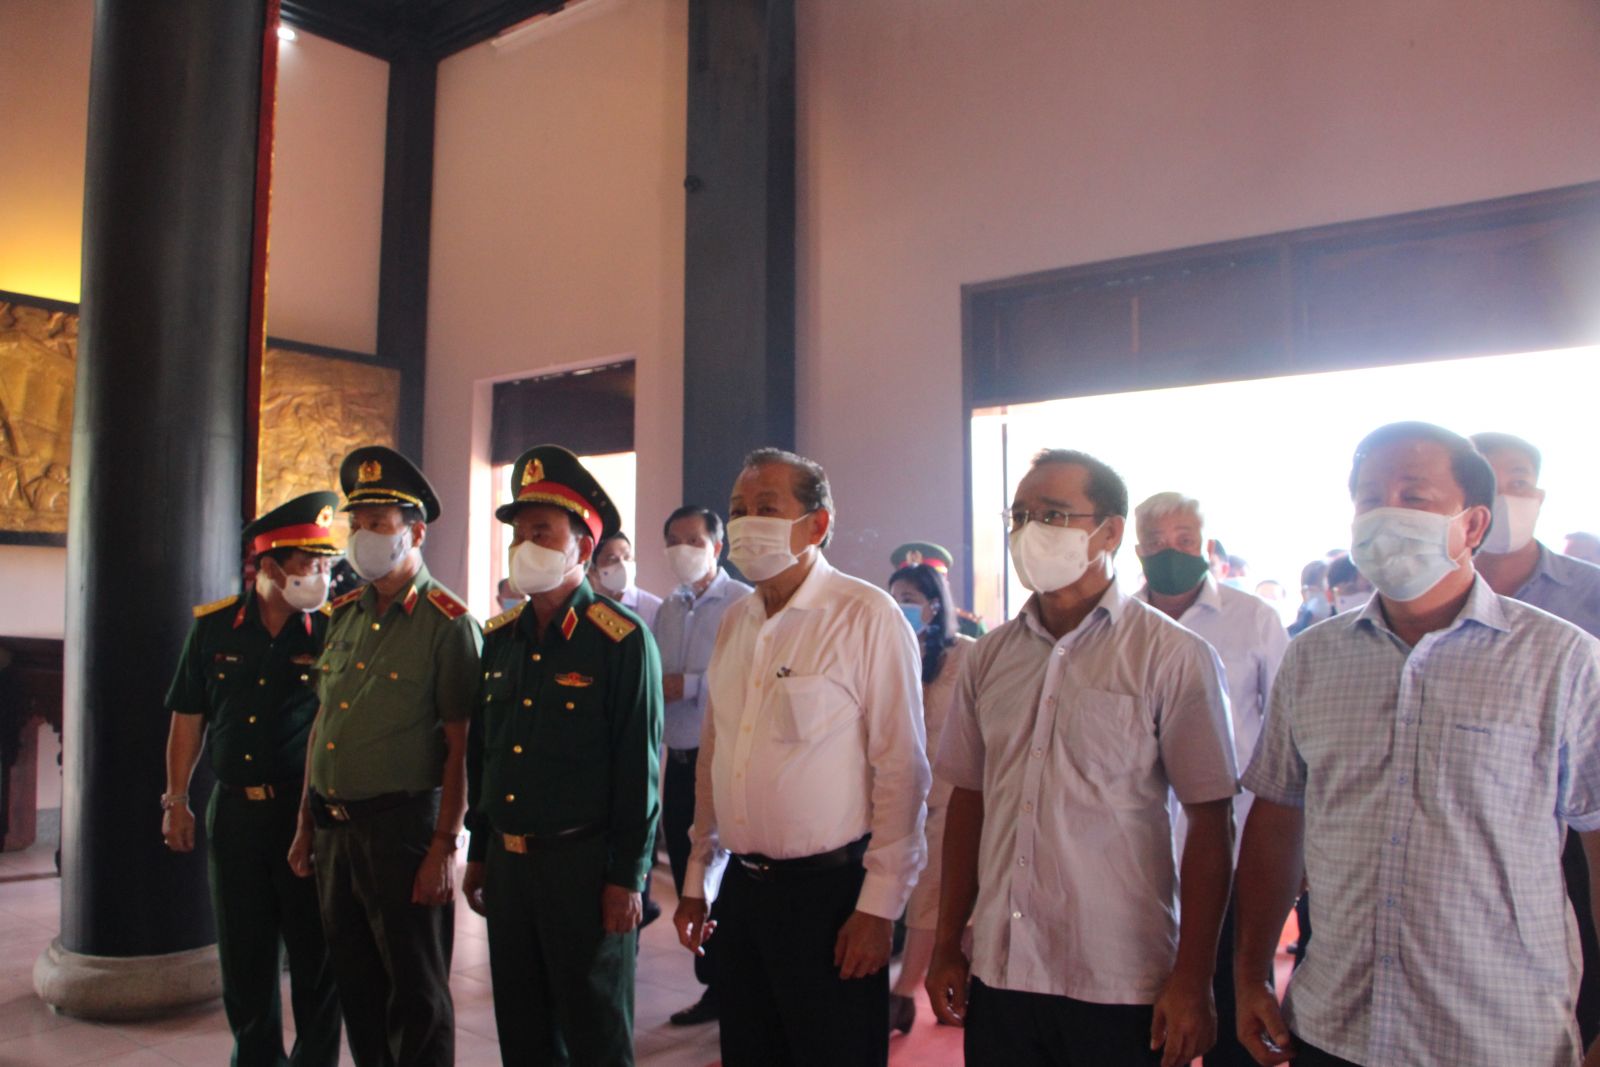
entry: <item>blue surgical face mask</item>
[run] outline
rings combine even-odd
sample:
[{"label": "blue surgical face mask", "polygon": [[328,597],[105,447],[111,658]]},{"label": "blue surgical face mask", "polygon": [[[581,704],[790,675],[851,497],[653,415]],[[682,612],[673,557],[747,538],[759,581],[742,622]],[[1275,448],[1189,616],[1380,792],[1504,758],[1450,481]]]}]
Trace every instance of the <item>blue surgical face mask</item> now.
[{"label": "blue surgical face mask", "polygon": [[922,617],[922,605],[902,603],[899,606],[913,630],[920,632],[924,625]]}]

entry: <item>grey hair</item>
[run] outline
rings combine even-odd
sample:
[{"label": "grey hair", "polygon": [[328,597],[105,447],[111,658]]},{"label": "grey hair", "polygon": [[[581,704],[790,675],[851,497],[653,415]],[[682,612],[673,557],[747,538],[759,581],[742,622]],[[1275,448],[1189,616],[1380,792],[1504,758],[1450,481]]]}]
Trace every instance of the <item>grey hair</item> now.
[{"label": "grey hair", "polygon": [[747,469],[772,464],[779,464],[791,468],[793,475],[793,493],[807,512],[826,511],[830,517],[829,528],[818,547],[826,548],[831,540],[837,515],[828,479],[824,468],[815,461],[792,452],[774,447],[762,447],[749,452],[744,458],[743,467]]},{"label": "grey hair", "polygon": [[1204,527],[1204,518],[1199,501],[1176,492],[1168,491],[1152,495],[1137,506],[1135,513],[1136,536],[1142,539],[1150,524],[1176,513],[1185,512],[1193,514],[1200,525]]}]

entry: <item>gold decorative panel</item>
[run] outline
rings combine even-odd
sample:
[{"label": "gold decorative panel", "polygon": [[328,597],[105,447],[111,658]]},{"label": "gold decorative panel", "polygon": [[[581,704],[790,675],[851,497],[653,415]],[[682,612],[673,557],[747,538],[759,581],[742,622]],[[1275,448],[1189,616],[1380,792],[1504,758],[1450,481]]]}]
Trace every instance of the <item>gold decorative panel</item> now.
[{"label": "gold decorative panel", "polygon": [[[320,490],[338,491],[338,466],[345,454],[363,444],[395,445],[400,379],[399,371],[350,360],[271,347],[266,350],[263,370],[257,498],[258,514],[302,493]],[[335,526],[337,540],[344,541],[343,523]]]},{"label": "gold decorative panel", "polygon": [[77,314],[0,301],[0,540],[46,540],[64,544],[67,522],[73,395],[78,336]]}]

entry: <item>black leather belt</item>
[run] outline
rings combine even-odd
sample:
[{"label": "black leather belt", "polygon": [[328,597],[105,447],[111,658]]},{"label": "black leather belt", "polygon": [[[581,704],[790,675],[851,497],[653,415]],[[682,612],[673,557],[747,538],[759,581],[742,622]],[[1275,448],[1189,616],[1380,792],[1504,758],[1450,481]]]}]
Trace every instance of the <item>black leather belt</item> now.
[{"label": "black leather belt", "polygon": [[834,850],[805,857],[775,859],[759,854],[733,854],[731,858],[740,865],[746,876],[755,881],[777,881],[860,864],[868,847],[870,835],[864,836]]},{"label": "black leather belt", "polygon": [[420,798],[426,797],[437,791],[417,792],[394,792],[360,800],[338,801],[330,800],[313,791],[309,795],[309,806],[315,824],[322,828],[355,821],[397,808]]},{"label": "black leather belt", "polygon": [[577,826],[546,834],[518,834],[502,833],[498,835],[505,851],[514,854],[526,854],[530,852],[543,851],[595,837],[604,832],[604,825],[596,823]]},{"label": "black leather belt", "polygon": [[224,792],[232,795],[243,796],[246,800],[257,801],[273,799],[277,797],[292,796],[298,798],[302,784],[300,779],[290,781],[243,786],[222,782],[216,783]]}]

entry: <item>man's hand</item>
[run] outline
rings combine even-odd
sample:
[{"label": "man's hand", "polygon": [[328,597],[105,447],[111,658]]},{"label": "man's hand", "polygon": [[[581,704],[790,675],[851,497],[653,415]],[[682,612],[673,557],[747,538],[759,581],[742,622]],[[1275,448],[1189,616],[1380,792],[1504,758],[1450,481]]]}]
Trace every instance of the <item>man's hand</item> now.
[{"label": "man's hand", "polygon": [[470,908],[477,914],[486,916],[484,897],[484,885],[486,878],[486,864],[482,861],[468,861],[462,883],[463,897]]},{"label": "man's hand", "polygon": [[1217,1023],[1210,978],[1206,976],[1198,978],[1174,973],[1169,979],[1154,1005],[1150,1046],[1152,1050],[1163,1049],[1162,1067],[1179,1067],[1208,1051],[1215,1042]]},{"label": "man's hand", "polygon": [[1286,1062],[1292,1058],[1295,1052],[1289,1031],[1282,1018],[1279,1003],[1271,986],[1264,981],[1252,982],[1240,978],[1235,984],[1236,1014],[1236,1035],[1240,1043],[1262,1067]]},{"label": "man's hand", "polygon": [[958,946],[951,948],[936,948],[930,963],[925,982],[931,1005],[938,1019],[948,1025],[965,1026],[970,970],[970,962]]},{"label": "man's hand", "polygon": [[313,849],[313,831],[302,824],[297,829],[288,853],[288,864],[295,875],[302,878],[309,877],[312,873]]},{"label": "man's hand", "polygon": [[642,916],[642,894],[625,887],[612,884],[605,884],[602,895],[602,924],[606,933],[625,934],[634,930],[640,923]]},{"label": "man's hand", "polygon": [[892,951],[893,921],[857,910],[845,922],[837,935],[834,953],[834,963],[840,970],[840,977],[845,980],[867,977],[887,966]]},{"label": "man's hand", "polygon": [[704,956],[704,942],[711,937],[716,927],[716,922],[708,920],[708,904],[703,898],[680,897],[673,919],[681,944],[697,956]]},{"label": "man's hand", "polygon": [[684,693],[684,679],[682,673],[664,674],[663,679],[664,700],[668,702],[673,702],[683,699]]},{"label": "man's hand", "polygon": [[172,852],[185,853],[193,850],[195,841],[195,819],[192,811],[187,804],[172,806],[164,812],[162,820],[162,833],[165,844]]},{"label": "man's hand", "polygon": [[454,889],[453,881],[454,871],[453,852],[435,840],[430,846],[419,867],[414,880],[411,898],[412,903],[425,906],[440,906],[451,902]]}]

